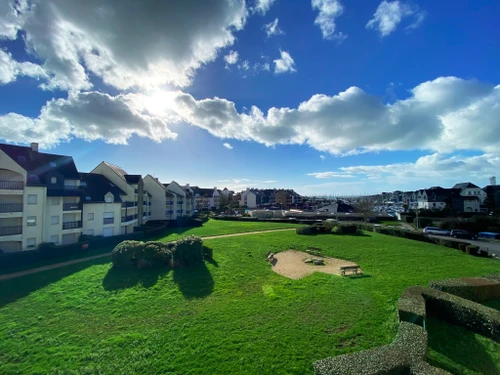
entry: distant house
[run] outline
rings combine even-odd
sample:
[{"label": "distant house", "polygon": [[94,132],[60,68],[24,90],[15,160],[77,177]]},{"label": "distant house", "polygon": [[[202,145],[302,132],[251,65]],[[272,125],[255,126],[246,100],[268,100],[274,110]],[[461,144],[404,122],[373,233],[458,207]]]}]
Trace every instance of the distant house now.
[{"label": "distant house", "polygon": [[460,194],[465,197],[469,197],[474,196],[478,198],[481,205],[482,204],[483,204],[485,199],[487,198],[487,193],[482,189],[476,185],[469,182],[465,182],[463,183],[458,183],[453,186],[453,189],[460,189]]},{"label": "distant house", "polygon": [[500,185],[489,185],[485,187],[484,186],[483,191],[486,193],[487,197],[491,204],[490,207],[491,208],[495,210],[500,210]]},{"label": "distant house", "polygon": [[428,189],[421,189],[415,192],[419,210],[420,209],[441,210],[447,208],[457,212],[480,212],[480,201],[478,195],[462,195],[462,189],[458,188],[443,188],[439,186],[434,186]]},{"label": "distant house", "polygon": [[197,186],[192,186],[186,185],[184,187],[192,197],[195,210],[208,210],[213,208],[220,209],[220,201],[222,192],[215,187],[213,189],[209,188],[201,188]]}]

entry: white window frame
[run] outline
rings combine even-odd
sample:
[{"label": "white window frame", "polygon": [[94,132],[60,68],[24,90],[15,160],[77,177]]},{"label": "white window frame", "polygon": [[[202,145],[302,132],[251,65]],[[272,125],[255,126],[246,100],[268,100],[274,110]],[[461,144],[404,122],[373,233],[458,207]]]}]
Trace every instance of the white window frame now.
[{"label": "white window frame", "polygon": [[[35,194],[28,194],[27,197],[27,204],[32,205],[32,204],[35,205],[37,204],[37,195]],[[34,196],[34,200],[33,198]]]},{"label": "white window frame", "polygon": [[26,244],[27,248],[36,248],[36,237],[31,237],[33,238],[27,238]]},{"label": "white window frame", "polygon": [[94,221],[94,217],[95,217],[94,213],[87,213],[87,221]]},{"label": "white window frame", "polygon": [[109,195],[105,196],[105,203],[113,203],[113,197]]},{"label": "white window frame", "polygon": [[27,224],[25,225],[30,226],[36,226],[36,216],[28,216],[27,219]]},{"label": "white window frame", "polygon": [[[114,229],[113,227],[109,227],[107,228],[103,228],[103,236],[108,237],[113,236],[114,236]],[[107,232],[108,232],[111,231],[111,235],[107,236],[104,234]]]},{"label": "white window frame", "polygon": [[104,212],[103,215],[103,219],[108,218],[114,218],[114,212]]},{"label": "white window frame", "polygon": [[57,182],[57,177],[51,177],[51,184],[56,184]]},{"label": "white window frame", "polygon": [[[51,225],[58,225],[60,223],[60,219],[59,215],[54,215],[52,216],[51,217]],[[58,220],[54,220],[55,217]]]}]

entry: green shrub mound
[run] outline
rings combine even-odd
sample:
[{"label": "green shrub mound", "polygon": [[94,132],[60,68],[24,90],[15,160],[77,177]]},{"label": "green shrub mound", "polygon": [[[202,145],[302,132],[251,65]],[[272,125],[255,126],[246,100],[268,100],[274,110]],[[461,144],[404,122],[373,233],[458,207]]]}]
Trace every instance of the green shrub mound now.
[{"label": "green shrub mound", "polygon": [[348,375],[352,374],[375,375],[390,375],[429,374],[444,375],[449,373],[445,371],[431,366],[425,362],[427,347],[427,333],[424,328],[414,324],[406,322],[401,322],[397,336],[393,343],[373,349],[363,351],[356,353],[327,358],[322,360],[317,361],[313,364],[316,375]]},{"label": "green shrub mound", "polygon": [[500,280],[495,279],[495,275],[490,275],[484,278],[462,279],[447,279],[430,282],[430,287],[433,289],[448,293],[469,300],[477,302],[500,298]]},{"label": "green shrub mound", "polygon": [[425,300],[423,294],[424,287],[416,286],[407,288],[403,293],[398,302],[398,312],[399,320],[408,322],[416,324],[423,327],[425,326],[426,312]]},{"label": "green shrub mound", "polygon": [[296,234],[301,235],[310,235],[314,234],[313,229],[311,226],[303,226],[305,227],[300,227],[296,228]]},{"label": "green shrub mound", "polygon": [[434,225],[433,224],[433,222],[431,218],[423,217],[419,217],[417,222],[417,218],[415,218],[413,222],[414,224],[415,225],[419,227],[417,228],[423,228]]},{"label": "green shrub mound", "polygon": [[147,242],[137,241],[123,241],[114,248],[111,255],[113,266],[118,268],[131,267],[140,269],[145,268],[173,266],[179,267],[184,266],[191,266],[203,262],[203,247],[201,238],[193,236],[189,236],[177,241],[171,242],[167,242],[151,241]]},{"label": "green shrub mound", "polygon": [[335,232],[337,234],[356,234],[358,230],[358,226],[355,224],[341,224],[336,227]]}]

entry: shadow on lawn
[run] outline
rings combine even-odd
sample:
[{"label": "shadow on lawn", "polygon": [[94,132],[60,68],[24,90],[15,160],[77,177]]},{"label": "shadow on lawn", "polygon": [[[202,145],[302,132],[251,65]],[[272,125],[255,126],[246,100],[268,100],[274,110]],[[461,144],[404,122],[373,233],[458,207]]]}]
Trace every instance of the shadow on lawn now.
[{"label": "shadow on lawn", "polygon": [[173,271],[173,280],[178,285],[181,292],[186,299],[204,298],[212,293],[214,288],[214,281],[204,261],[202,264],[191,268],[175,268]]},{"label": "shadow on lawn", "polygon": [[133,268],[119,268],[111,267],[105,276],[102,283],[105,290],[109,291],[129,288],[140,284],[145,288],[149,288],[153,286],[158,282],[159,278],[167,274],[170,270],[170,268],[154,268],[137,270]]},{"label": "shadow on lawn", "polygon": [[0,281],[0,308],[8,304],[26,296],[37,290],[87,268],[91,266],[109,263],[110,261],[109,257],[103,257],[84,262],[66,266],[50,270],[35,273],[7,280]]},{"label": "shadow on lawn", "polygon": [[[474,333],[464,328],[442,322],[436,318],[432,318],[427,320],[428,341],[430,350],[431,348],[441,356],[472,371],[483,374],[500,375],[497,365],[486,351],[484,345],[479,341]],[[433,366],[442,368],[452,373],[456,373],[460,370],[445,362],[429,358],[426,360]]]}]

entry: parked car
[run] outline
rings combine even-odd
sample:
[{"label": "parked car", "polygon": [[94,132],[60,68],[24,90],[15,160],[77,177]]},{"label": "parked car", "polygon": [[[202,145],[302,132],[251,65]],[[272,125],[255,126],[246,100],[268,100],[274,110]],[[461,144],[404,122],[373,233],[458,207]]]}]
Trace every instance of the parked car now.
[{"label": "parked car", "polygon": [[450,231],[442,229],[438,227],[425,227],[424,229],[424,233],[429,234],[445,236],[449,236],[450,235]]},{"label": "parked car", "polygon": [[477,235],[473,233],[466,230],[459,229],[455,229],[451,231],[450,235],[455,238],[473,239],[477,239],[478,237]]}]

